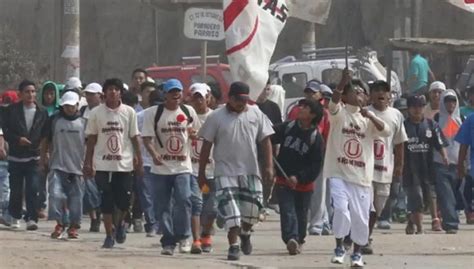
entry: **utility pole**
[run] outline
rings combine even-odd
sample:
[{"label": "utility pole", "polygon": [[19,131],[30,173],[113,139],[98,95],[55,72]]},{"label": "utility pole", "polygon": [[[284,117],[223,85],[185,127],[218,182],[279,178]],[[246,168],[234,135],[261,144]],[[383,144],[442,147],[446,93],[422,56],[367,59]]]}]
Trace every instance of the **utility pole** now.
[{"label": "utility pole", "polygon": [[57,0],[62,2],[61,17],[62,17],[61,36],[61,47],[62,51],[61,56],[60,72],[62,79],[66,80],[70,77],[80,77],[80,0]]},{"label": "utility pole", "polygon": [[316,40],[315,27],[315,23],[304,21],[305,26],[305,30],[306,30],[302,46],[302,49],[303,59],[315,59],[316,57]]}]

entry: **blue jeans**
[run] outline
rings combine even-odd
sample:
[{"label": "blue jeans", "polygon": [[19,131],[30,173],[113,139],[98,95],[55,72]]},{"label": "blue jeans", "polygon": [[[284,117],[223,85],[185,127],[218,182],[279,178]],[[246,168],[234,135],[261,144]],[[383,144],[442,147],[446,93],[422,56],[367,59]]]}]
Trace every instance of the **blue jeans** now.
[{"label": "blue jeans", "polygon": [[83,206],[83,210],[85,213],[89,213],[91,211],[99,208],[101,204],[101,197],[94,178],[90,178],[92,179],[85,179],[84,184]]},{"label": "blue jeans", "polygon": [[4,215],[7,213],[9,201],[10,192],[9,181],[8,167],[8,163],[4,161],[0,161],[0,215]]},{"label": "blue jeans", "polygon": [[25,195],[27,213],[25,217],[25,221],[31,220],[37,222],[38,220],[37,209],[39,208],[38,204],[39,190],[39,177],[40,173],[38,168],[38,161],[33,160],[28,162],[21,162],[9,161],[8,163],[10,176],[9,180],[10,184],[10,197],[8,210],[11,216],[16,219],[21,219],[22,215],[23,195]]},{"label": "blue jeans", "polygon": [[280,210],[280,219],[282,238],[285,244],[291,239],[294,239],[302,245],[305,241],[307,224],[308,222],[308,212],[312,196],[312,192],[301,192],[293,190],[285,186],[279,185],[275,185],[276,190],[277,192]]},{"label": "blue jeans", "polygon": [[141,186],[141,190],[139,193],[140,202],[144,213],[146,223],[145,228],[146,232],[150,232],[154,227],[156,230],[159,223],[159,212],[157,212],[158,208],[158,196],[159,190],[158,181],[155,177],[150,171],[150,167],[144,167],[144,176],[138,182]]},{"label": "blue jeans", "polygon": [[442,164],[436,163],[436,165],[434,166],[436,174],[436,182],[435,186],[438,200],[441,213],[442,221],[442,227],[444,230],[453,229],[458,229],[459,221],[458,215],[456,209],[456,196],[458,183],[458,179],[456,173],[456,165],[451,165],[447,166]]},{"label": "blue jeans", "polygon": [[191,201],[192,205],[191,210],[192,216],[201,216],[201,215],[203,208],[203,199],[201,190],[198,183],[198,178],[192,175],[191,176],[190,184],[191,192]]},{"label": "blue jeans", "polygon": [[[163,247],[175,246],[180,240],[187,239],[191,234],[191,182],[190,184],[191,176],[188,172],[183,174],[171,175],[159,175],[153,174],[153,178],[156,182],[157,211],[160,218],[160,225],[162,226],[163,234],[161,241]],[[170,208],[171,193],[173,196],[174,200],[173,208]],[[173,217],[173,211],[175,214]]]},{"label": "blue jeans", "polygon": [[83,205],[84,183],[82,176],[68,173],[58,170],[51,170],[47,178],[49,186],[48,190],[49,194],[49,218],[55,220],[59,223],[63,224],[65,211],[63,210],[66,204],[69,211],[69,220],[71,225],[77,225],[81,223]]}]

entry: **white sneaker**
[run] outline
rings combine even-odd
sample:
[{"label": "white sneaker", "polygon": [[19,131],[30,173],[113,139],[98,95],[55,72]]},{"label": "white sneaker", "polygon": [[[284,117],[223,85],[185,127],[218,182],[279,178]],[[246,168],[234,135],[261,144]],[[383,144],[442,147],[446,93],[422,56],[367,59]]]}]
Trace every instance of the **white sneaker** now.
[{"label": "white sneaker", "polygon": [[331,260],[331,263],[340,264],[344,264],[345,253],[346,253],[344,249],[339,247],[337,247],[334,251],[334,255]]},{"label": "white sneaker", "polygon": [[26,230],[30,231],[34,231],[38,229],[37,223],[32,220],[29,220],[27,223]]},{"label": "white sneaker", "polygon": [[19,229],[20,227],[20,219],[16,219],[12,217],[11,216],[10,221],[8,226],[13,229]]},{"label": "white sneaker", "polygon": [[191,244],[189,240],[181,240],[179,243],[179,252],[182,253],[190,253],[191,249]]},{"label": "white sneaker", "polygon": [[351,267],[364,267],[364,263],[362,259],[362,255],[358,253],[353,253],[355,254],[351,255]]}]

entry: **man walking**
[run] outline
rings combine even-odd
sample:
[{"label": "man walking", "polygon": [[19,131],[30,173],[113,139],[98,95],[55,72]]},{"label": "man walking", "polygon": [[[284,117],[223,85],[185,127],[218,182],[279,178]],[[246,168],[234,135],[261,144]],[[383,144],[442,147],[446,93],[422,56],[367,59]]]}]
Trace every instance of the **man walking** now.
[{"label": "man walking", "polygon": [[[183,87],[177,79],[170,79],[164,83],[165,100],[163,104],[148,109],[144,116],[143,137],[144,143],[153,160],[153,165],[151,169],[156,184],[151,192],[156,192],[157,216],[163,231],[161,242],[163,249],[161,253],[165,255],[173,255],[176,244],[179,243],[179,252],[184,253],[191,252],[191,244],[188,240],[191,232],[191,176],[192,168],[190,150],[191,139],[195,137],[196,132],[200,127],[200,122],[193,107],[181,104]],[[174,198],[174,205],[171,209],[171,194]],[[152,139],[156,138],[156,144]]]},{"label": "man walking", "polygon": [[12,217],[10,224],[12,228],[19,228],[19,221],[22,216],[23,194],[25,194],[27,213],[25,219],[27,222],[27,230],[37,230],[38,215],[37,213],[39,193],[39,175],[40,141],[45,135],[46,128],[45,128],[48,117],[48,113],[35,103],[37,90],[35,84],[25,79],[19,86],[21,102],[12,104],[6,109],[3,128],[5,140],[9,143],[9,151],[8,162],[10,177],[10,191],[9,212]]},{"label": "man walking", "polygon": [[[132,170],[139,175],[143,174],[142,160],[139,142],[139,134],[136,115],[134,109],[121,103],[121,96],[125,90],[122,82],[118,79],[107,79],[102,86],[105,98],[105,102],[91,111],[86,129],[87,141],[86,155],[83,168],[85,177],[90,178],[94,176],[101,195],[101,209],[104,216],[104,225],[106,232],[106,238],[102,248],[112,248],[115,243],[124,243],[126,239],[126,230],[123,219],[129,210],[132,187]],[[114,206],[118,208],[117,220],[114,227],[112,215],[114,211]]]},{"label": "man walking", "polygon": [[[212,145],[214,145],[213,154],[215,162],[215,169],[216,195],[218,203],[218,214],[225,220],[225,228],[228,232],[228,241],[230,246],[228,252],[228,260],[238,260],[240,256],[240,250],[247,255],[252,253],[252,245],[250,239],[252,226],[258,222],[263,200],[261,177],[257,157],[257,143],[261,146],[265,160],[263,172],[263,178],[267,180],[273,180],[273,173],[272,150],[270,136],[274,133],[269,120],[256,106],[248,105],[249,95],[249,87],[245,83],[235,82],[230,85],[229,98],[227,105],[216,110],[210,114],[200,131],[199,136],[204,139],[200,157],[198,179],[201,187],[206,183],[206,169]],[[241,240],[239,248],[238,239],[239,235]]]}]

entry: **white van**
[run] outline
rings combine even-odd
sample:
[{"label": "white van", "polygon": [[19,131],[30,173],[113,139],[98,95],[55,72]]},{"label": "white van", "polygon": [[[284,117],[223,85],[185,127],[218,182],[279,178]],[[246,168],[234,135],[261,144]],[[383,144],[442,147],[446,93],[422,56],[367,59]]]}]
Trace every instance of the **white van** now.
[{"label": "white van", "polygon": [[[328,48],[326,49],[318,49],[312,52],[316,54],[316,59],[303,60],[299,60],[292,56],[288,56],[270,65],[269,69],[271,81],[278,78],[286,92],[285,103],[285,115],[287,115],[292,106],[295,102],[303,97],[303,89],[308,81],[315,79],[327,85],[338,83],[341,77],[342,71],[345,67],[345,48]],[[348,58],[349,69],[353,72],[355,78],[359,78],[368,83],[378,80],[386,80],[386,70],[378,60],[376,52],[364,49],[356,55],[350,55]],[[401,96],[401,87],[399,79],[396,73],[392,71],[392,79],[391,84],[393,101],[397,99]]]}]

